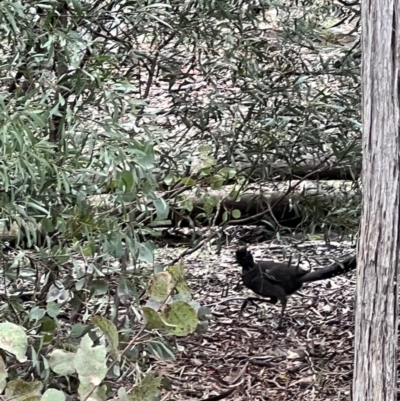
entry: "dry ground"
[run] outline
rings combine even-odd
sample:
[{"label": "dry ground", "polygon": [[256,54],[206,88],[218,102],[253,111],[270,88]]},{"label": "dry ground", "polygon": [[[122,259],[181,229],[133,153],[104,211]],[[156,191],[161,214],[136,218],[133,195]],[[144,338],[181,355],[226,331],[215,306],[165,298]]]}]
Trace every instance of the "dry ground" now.
[{"label": "dry ground", "polygon": [[[239,312],[244,296],[251,293],[243,288],[236,288],[239,268],[233,258],[235,247],[225,248],[220,256],[204,253],[186,259],[186,264],[189,284],[202,304],[211,304],[213,317],[209,329],[205,334],[179,339],[178,344],[184,348],[175,361],[157,363],[159,370],[172,381],[172,390],[164,394],[163,400],[202,400],[224,394],[226,400],[303,401],[313,400],[334,401],[348,400],[352,375],[354,324],[353,311],[355,284],[355,272],[333,279],[305,285],[301,291],[290,298],[283,329],[276,328],[281,305],[260,304],[258,308],[249,305],[241,318]],[[342,244],[338,248],[319,245],[317,249],[314,244],[304,244],[301,250],[302,255],[313,255],[323,265],[329,264],[329,258],[339,260],[345,254],[355,251]],[[276,258],[283,253],[265,243],[249,247],[259,258],[263,252],[266,259]],[[228,285],[229,292],[223,292]],[[209,400],[223,399],[216,397]]]}]

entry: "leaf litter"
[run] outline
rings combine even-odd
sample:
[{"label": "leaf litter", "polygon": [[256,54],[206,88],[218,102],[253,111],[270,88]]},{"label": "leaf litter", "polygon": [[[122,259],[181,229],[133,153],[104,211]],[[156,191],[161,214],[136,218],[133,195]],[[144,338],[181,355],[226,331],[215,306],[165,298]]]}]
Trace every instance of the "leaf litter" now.
[{"label": "leaf litter", "polygon": [[[353,367],[354,309],[355,271],[332,279],[306,284],[300,291],[289,298],[282,329],[276,329],[281,306],[261,302],[258,307],[248,306],[240,317],[240,308],[245,297],[253,294],[242,286],[236,286],[240,281],[240,269],[235,261],[234,254],[238,244],[223,248],[220,256],[203,249],[185,258],[188,283],[196,300],[211,307],[213,316],[207,332],[177,339],[179,346],[183,351],[177,354],[175,361],[155,361],[154,367],[171,381],[171,389],[165,393],[161,400],[214,400],[223,399],[239,401],[245,400],[304,401],[322,400],[327,401],[349,400]],[[349,243],[333,243],[326,245],[321,241],[308,241],[295,248],[303,257],[307,256],[313,259],[312,266],[327,265],[354,251]],[[283,260],[282,249],[291,247],[280,244],[262,243],[248,247],[257,258]]]}]

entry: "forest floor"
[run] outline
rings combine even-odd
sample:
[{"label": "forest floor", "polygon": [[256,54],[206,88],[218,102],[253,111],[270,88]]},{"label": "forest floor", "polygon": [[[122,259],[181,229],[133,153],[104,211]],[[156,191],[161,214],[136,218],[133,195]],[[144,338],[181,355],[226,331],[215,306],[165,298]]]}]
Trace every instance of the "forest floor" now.
[{"label": "forest floor", "polygon": [[[252,293],[241,286],[237,288],[240,270],[234,259],[235,245],[222,250],[221,255],[204,252],[191,255],[185,259],[188,281],[196,299],[203,305],[209,305],[213,313],[208,332],[177,339],[182,350],[175,361],[157,361],[156,369],[171,381],[171,391],[166,392],[161,400],[217,400],[222,399],[238,401],[260,400],[267,401],[307,401],[311,400],[342,401],[349,399],[353,367],[354,309],[355,271],[327,280],[305,285],[300,292],[289,298],[282,329],[276,329],[281,306],[261,303],[259,307],[249,305],[241,317],[239,311],[244,298]],[[334,260],[342,260],[344,255],[355,252],[348,243],[315,246],[315,242],[303,244],[297,248],[302,254],[313,258],[313,266],[330,264]],[[265,243],[248,247],[258,259],[282,259],[282,248]]]}]

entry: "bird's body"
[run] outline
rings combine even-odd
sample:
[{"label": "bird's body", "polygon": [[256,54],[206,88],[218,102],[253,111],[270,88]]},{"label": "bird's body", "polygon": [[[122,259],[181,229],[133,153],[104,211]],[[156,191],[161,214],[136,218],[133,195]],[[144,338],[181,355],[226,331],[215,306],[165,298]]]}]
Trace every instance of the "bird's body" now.
[{"label": "bird's body", "polygon": [[[279,324],[280,326],[285,311],[287,300],[287,296],[292,294],[301,289],[303,283],[327,279],[331,278],[355,268],[356,264],[355,257],[350,258],[342,263],[335,263],[330,266],[313,271],[306,271],[294,265],[269,261],[263,261],[255,262],[252,254],[245,246],[236,250],[236,258],[238,262],[242,267],[242,278],[244,286],[251,290],[258,295],[268,298],[270,300],[263,300],[274,304],[279,300],[282,305],[282,309]],[[262,300],[255,297],[246,299],[242,306],[243,311],[248,301]]]}]

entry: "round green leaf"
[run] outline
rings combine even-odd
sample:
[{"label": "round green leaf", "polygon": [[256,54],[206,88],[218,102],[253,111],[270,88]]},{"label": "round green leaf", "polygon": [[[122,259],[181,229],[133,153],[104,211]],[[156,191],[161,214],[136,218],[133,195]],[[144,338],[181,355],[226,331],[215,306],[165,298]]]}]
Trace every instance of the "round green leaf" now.
[{"label": "round green leaf", "polygon": [[42,394],[41,401],[65,401],[66,398],[64,393],[56,389],[51,388],[47,390],[46,391],[43,395]]},{"label": "round green leaf", "polygon": [[142,307],[143,316],[145,321],[146,328],[149,330],[166,329],[173,329],[174,327],[173,325],[169,324],[165,321],[162,318],[159,313],[155,310],[149,307],[143,306],[145,307]]},{"label": "round green leaf", "polygon": [[51,370],[58,374],[58,375],[67,376],[71,375],[75,373],[75,369],[73,364],[75,356],[75,353],[68,352],[60,349],[56,349],[51,352],[48,358],[49,365]]},{"label": "round green leaf", "polygon": [[234,209],[232,212],[232,217],[235,219],[237,219],[241,217],[241,211],[238,209]]},{"label": "round green leaf", "polygon": [[172,303],[167,305],[163,311],[162,315],[167,322],[176,326],[175,328],[170,331],[177,336],[185,336],[194,332],[199,322],[197,317],[197,313],[193,307],[187,303],[182,301],[176,301]]},{"label": "round green leaf", "polygon": [[24,330],[20,327],[12,323],[6,322],[4,323],[0,323],[0,348],[12,354],[17,358],[19,362],[25,362],[27,358],[25,356],[27,349],[28,344],[26,335]]},{"label": "round green leaf", "polygon": [[89,384],[97,386],[99,385],[105,377],[107,372],[106,359],[106,349],[103,345],[93,346],[93,342],[87,333],[81,340],[78,350],[74,359],[74,366],[78,374],[80,382],[85,386]]},{"label": "round green leaf", "polygon": [[131,401],[153,401],[159,394],[159,389],[161,382],[161,377],[157,377],[152,373],[148,373],[145,378],[141,381],[139,385],[135,387],[130,398]]},{"label": "round green leaf", "polygon": [[150,297],[157,301],[162,302],[169,296],[173,288],[173,280],[171,274],[165,271],[157,274],[152,277],[149,284],[148,290]]}]

